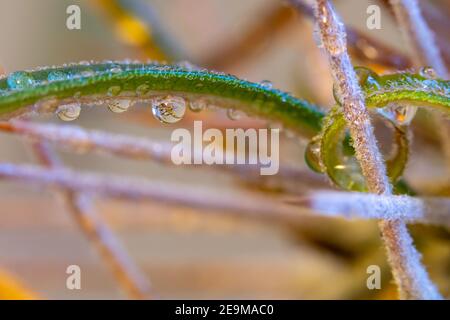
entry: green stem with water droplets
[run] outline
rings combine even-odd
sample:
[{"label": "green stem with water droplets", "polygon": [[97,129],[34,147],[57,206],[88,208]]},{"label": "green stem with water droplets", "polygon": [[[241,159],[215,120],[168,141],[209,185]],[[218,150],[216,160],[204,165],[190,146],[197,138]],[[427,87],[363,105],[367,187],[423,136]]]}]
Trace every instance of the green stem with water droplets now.
[{"label": "green stem with water droplets", "polygon": [[[47,106],[39,111],[54,111],[55,106],[71,102],[94,103],[127,96],[137,100],[144,100],[166,94],[179,95],[188,99],[204,99],[212,105],[241,110],[249,114],[281,122],[284,126],[295,130],[309,138],[320,131],[324,114],[318,107],[279,90],[271,88],[266,85],[245,81],[231,75],[214,72],[183,65],[166,65],[154,63],[124,62],[105,62],[101,63],[90,63],[72,64],[59,67],[43,68],[32,71],[15,72],[0,80],[0,117],[7,118],[29,111],[28,106]],[[419,74],[403,73],[379,76],[372,72],[361,82],[368,107],[383,107],[391,102],[405,101],[422,106],[431,105],[447,112],[450,110],[450,81],[427,78]],[[118,88],[120,92],[112,92],[110,88]]]}]

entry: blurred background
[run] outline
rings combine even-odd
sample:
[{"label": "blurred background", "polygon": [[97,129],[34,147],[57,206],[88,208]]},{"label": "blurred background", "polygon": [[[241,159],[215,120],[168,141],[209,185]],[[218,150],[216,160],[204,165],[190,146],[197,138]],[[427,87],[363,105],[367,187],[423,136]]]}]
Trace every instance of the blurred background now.
[{"label": "blurred background", "polygon": [[[379,237],[376,222],[324,218],[299,212],[300,218],[293,222],[241,217],[219,208],[194,208],[155,201],[133,202],[97,197],[95,201],[96,210],[122,243],[130,257],[150,281],[157,295],[162,298],[213,299],[230,298],[285,299],[396,299],[397,294]],[[145,59],[184,60],[253,81],[270,80],[275,87],[327,107],[333,104],[332,86],[327,63],[317,48],[310,19],[294,11],[280,0],[152,0],[132,1],[0,0],[0,35],[3,44],[0,50],[0,66],[6,72],[86,60]],[[0,298],[29,296],[46,299],[121,299],[127,297],[94,246],[85,236],[61,200],[57,189],[4,181],[0,181],[0,280]],[[276,199],[282,195],[302,195],[311,190],[333,188],[326,179],[309,171],[302,160],[306,141],[299,141],[287,134],[282,137],[280,160],[284,167],[299,173],[298,178],[284,180],[284,176],[272,178],[214,169],[165,165],[95,154],[76,154],[57,149],[67,167],[83,171],[143,177],[152,181],[188,187],[207,198],[213,195],[222,195],[236,201],[256,201],[262,196]],[[233,122],[222,112],[189,113],[179,124],[164,126],[154,119],[147,105],[141,105],[134,110],[118,115],[97,107],[85,108],[73,125],[170,142],[170,134],[175,127],[192,128],[192,120],[203,119],[210,127],[265,127],[263,121],[244,118]],[[382,1],[336,0],[335,5],[346,24],[403,54],[409,50],[397,29],[394,18]],[[419,191],[434,190],[433,186],[449,181],[436,139],[418,129],[406,175],[408,182]],[[448,229],[417,225],[410,228],[432,278],[446,297],[450,296],[450,239]],[[0,132],[0,155],[3,162],[36,163],[28,139]],[[73,264],[80,265],[82,290],[66,289],[66,267]],[[367,30],[367,6],[377,3],[382,9],[381,30]],[[378,264],[382,271],[382,290],[368,290],[366,267]],[[74,3],[81,8],[81,30],[66,29],[66,8]],[[381,72],[390,69],[354,56],[355,64],[368,65]],[[429,1],[440,12],[449,14],[447,1]],[[56,116],[42,116],[34,121],[60,123]],[[155,46],[148,43],[149,35],[157,40]],[[154,26],[145,25],[148,17]],[[370,47],[366,47],[366,55],[370,56]]]}]

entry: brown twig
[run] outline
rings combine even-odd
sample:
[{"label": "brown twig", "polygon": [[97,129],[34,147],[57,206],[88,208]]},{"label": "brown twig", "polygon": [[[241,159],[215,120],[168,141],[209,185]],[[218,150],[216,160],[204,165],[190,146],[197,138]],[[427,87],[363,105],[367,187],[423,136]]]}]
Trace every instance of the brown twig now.
[{"label": "brown twig", "polygon": [[[0,122],[0,131],[9,132],[22,135],[33,140],[47,141],[74,152],[99,152],[132,159],[149,160],[165,164],[171,164],[171,155],[172,145],[169,143],[156,141],[146,138],[111,133],[95,130],[88,130],[72,125],[43,124],[20,120],[12,120],[8,122]],[[281,165],[278,174],[273,176],[260,176],[260,165],[217,165],[208,166],[238,175],[240,179],[250,184],[254,184],[261,188],[269,184],[287,191],[293,190],[297,193],[302,184],[309,187],[313,186],[326,187],[326,181],[309,170],[303,170],[285,165]],[[193,153],[192,158],[196,158]],[[196,168],[201,166],[193,166]]]},{"label": "brown twig", "polygon": [[[21,165],[0,163],[0,179],[25,182],[58,187],[73,193],[78,192],[130,200],[152,200],[165,203],[185,205],[202,209],[209,209],[204,212],[214,212],[221,211],[241,217],[272,220],[279,222],[301,222],[305,215],[297,209],[299,205],[313,210],[311,199],[317,194],[320,198],[321,193],[313,193],[302,200],[290,198],[262,195],[258,193],[239,190],[238,194],[219,193],[208,190],[157,181],[153,181],[134,178],[88,173],[82,173],[65,168],[44,168],[39,166]],[[399,210],[390,219],[403,219],[409,222],[444,224],[448,222],[448,217],[446,209],[437,214],[419,213],[421,207],[427,208],[433,205],[448,205],[448,201],[437,198],[425,198],[395,197],[389,196],[375,200],[371,198],[365,199],[362,195],[363,201],[373,201],[377,203],[383,199],[387,200],[393,206],[399,206]],[[346,218],[353,217],[352,208],[348,203],[349,211],[344,211],[334,214]],[[364,219],[380,218],[382,213],[373,211],[371,215],[360,215]],[[330,216],[329,210],[321,209],[313,211],[319,215]],[[410,209],[414,209],[410,214],[406,211]],[[350,196],[346,192],[345,197]],[[353,208],[359,205],[355,203]]]},{"label": "brown twig", "polygon": [[[392,188],[386,175],[386,169],[376,142],[373,130],[358,81],[346,49],[346,36],[345,29],[330,3],[326,0],[315,0],[315,14],[323,46],[328,56],[334,81],[341,99],[344,115],[352,137],[356,155],[370,191],[382,195],[392,195]],[[400,220],[387,221],[383,220],[380,223],[380,230],[386,246],[389,260],[396,281],[399,288],[401,299],[437,299],[441,297],[420,261],[420,256],[417,252],[404,222]]]},{"label": "brown twig", "polygon": [[[197,189],[192,186],[182,186],[161,181],[151,181],[143,179],[101,175],[89,173],[81,173],[65,168],[54,168],[46,169],[38,166],[5,164],[0,164],[0,178],[12,180],[24,181],[46,185],[53,185],[76,192],[82,192],[130,200],[153,200],[177,204],[188,205],[193,207],[238,212],[244,212],[247,216],[288,218],[298,217],[298,211],[293,209],[279,201],[275,201],[276,198],[252,192],[240,190],[238,195],[234,194],[214,193],[204,189]],[[273,212],[278,212],[275,217]]]},{"label": "brown twig", "polygon": [[54,143],[70,150],[83,152],[94,151],[103,152],[120,156],[139,159],[150,159],[155,161],[166,162],[170,161],[171,146],[167,143],[157,142],[147,139],[118,134],[109,133],[96,130],[86,130],[78,126],[70,125],[39,124],[28,121],[16,120],[12,120],[8,122],[0,122],[0,131],[5,131],[20,134],[35,140],[43,140]]},{"label": "brown twig", "polygon": [[[137,267],[132,261],[113,233],[94,211],[91,197],[85,193],[68,190],[63,190],[60,193],[66,205],[83,232],[93,243],[99,251],[101,255],[112,270],[115,277],[124,290],[133,298],[138,299],[147,299],[152,297],[153,295],[150,285],[146,277]],[[51,169],[62,168],[64,167],[49,145],[42,141],[34,141],[33,148],[35,154],[41,163]]]},{"label": "brown twig", "polygon": [[271,9],[260,18],[255,25],[250,27],[238,40],[229,44],[229,41],[223,41],[224,45],[210,56],[205,58],[202,64],[209,68],[212,68],[222,70],[229,68],[244,61],[254,54],[256,50],[266,43],[268,39],[272,38],[286,29],[293,21],[293,11],[291,8],[281,5],[279,5],[272,9]]}]

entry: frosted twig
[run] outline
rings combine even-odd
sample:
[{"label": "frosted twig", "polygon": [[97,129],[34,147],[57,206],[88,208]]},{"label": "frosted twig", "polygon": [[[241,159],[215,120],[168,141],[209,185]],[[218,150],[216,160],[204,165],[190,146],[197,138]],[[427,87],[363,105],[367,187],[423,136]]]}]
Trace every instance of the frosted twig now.
[{"label": "frosted twig", "polygon": [[[304,216],[292,203],[310,207],[310,202],[306,201],[290,200],[285,197],[270,197],[251,192],[240,191],[238,196],[231,194],[212,192],[202,189],[196,189],[191,186],[185,187],[181,185],[164,182],[117,176],[108,176],[90,173],[81,173],[65,168],[45,168],[37,166],[0,163],[0,179],[5,179],[13,181],[19,181],[59,187],[72,192],[80,192],[130,200],[153,200],[165,203],[177,204],[206,209],[212,209],[220,211],[225,211],[232,215],[251,218],[259,218],[271,219],[278,222],[287,222],[300,221]],[[410,222],[431,223],[446,223],[444,217],[445,213],[434,216],[427,214],[422,217],[415,213],[408,214],[401,212],[398,217]],[[342,218],[352,217],[352,213],[340,212]],[[431,200],[431,204],[443,204],[438,200]],[[328,215],[326,211],[322,213],[319,209],[316,213]],[[375,212],[374,216],[362,218],[378,218]],[[417,201],[429,201],[421,199]]]},{"label": "frosted twig", "polygon": [[[0,122],[0,131],[4,131],[22,135],[34,140],[51,142],[68,150],[78,152],[101,152],[127,158],[150,160],[167,164],[171,163],[171,153],[172,147],[169,143],[156,141],[146,138],[117,134],[95,130],[89,130],[73,125],[67,125],[43,124],[20,120],[11,120],[7,122]],[[277,183],[293,190],[298,191],[299,181],[309,186],[314,185],[323,187],[326,181],[314,174],[309,170],[303,170],[289,167],[285,165],[281,165],[278,174],[273,176],[263,176],[259,175],[260,165],[217,165],[213,168],[220,168],[226,171],[238,175],[240,179],[244,179],[248,181],[257,181],[260,186],[263,182]],[[191,155],[194,159],[195,154]]]},{"label": "frosted twig", "polygon": [[[379,64],[397,69],[406,69],[411,67],[412,63],[409,58],[396,50],[390,47],[350,26],[345,26],[347,36],[347,40],[350,53],[359,59],[364,61],[367,60],[370,62]],[[306,0],[289,0],[292,5],[300,12],[310,18],[314,18],[313,9]]]},{"label": "frosted twig", "polygon": [[0,167],[0,179],[5,179],[47,185],[53,185],[68,190],[131,200],[152,200],[201,208],[214,209],[235,212],[249,217],[282,219],[283,218],[300,218],[298,211],[293,208],[265,195],[244,191],[240,191],[238,196],[231,194],[213,192],[203,189],[196,189],[191,186],[185,186],[159,181],[153,181],[142,179],[108,175],[101,175],[90,173],[82,173],[68,169],[58,168],[47,169],[37,166],[2,163]]},{"label": "frosted twig", "polygon": [[[346,36],[344,27],[328,0],[315,0],[315,15],[323,46],[328,56],[332,75],[339,94],[341,98],[344,115],[352,137],[356,155],[370,191],[382,195],[392,195],[392,187],[387,179],[385,166],[378,148],[367,110],[364,103],[364,99],[346,49]],[[387,248],[388,258],[397,284],[399,288],[401,299],[437,299],[441,297],[420,261],[420,256],[417,252],[404,222],[400,220],[387,221],[381,220],[380,225],[381,233]]]},{"label": "frosted twig", "polygon": [[419,198],[402,195],[403,196],[391,196],[370,194],[366,193],[350,192],[324,191],[315,191],[302,198],[289,201],[291,203],[312,209],[315,213],[328,216],[344,217],[350,219],[356,218],[363,219],[376,219],[393,220],[400,219],[410,223],[426,223],[450,227],[450,199],[446,198],[436,198],[432,197],[424,198]]},{"label": "frosted twig", "polygon": [[[94,244],[107,264],[112,270],[118,282],[131,297],[137,299],[147,299],[153,296],[151,287],[146,277],[133,262],[114,234],[94,211],[92,200],[88,194],[69,190],[62,190],[60,193],[64,201],[72,215],[84,233]],[[42,164],[50,168],[63,168],[62,164],[49,145],[42,141],[34,141],[33,146],[36,155]]]},{"label": "frosted twig", "polygon": [[73,150],[86,151],[94,150],[131,158],[146,159],[151,159],[156,161],[165,162],[170,161],[171,146],[166,143],[157,142],[142,138],[118,134],[108,133],[96,130],[87,130],[77,126],[69,125],[62,126],[60,125],[32,123],[33,122],[18,120],[11,120],[8,122],[0,122],[0,130],[21,134],[33,139],[48,141]]},{"label": "frosted twig", "polygon": [[[412,44],[414,65],[417,67],[431,66],[441,78],[448,78],[448,72],[439,49],[436,43],[433,31],[429,27],[422,14],[419,6],[417,0],[390,0],[394,12],[399,26],[406,40]],[[434,114],[434,119],[441,144],[449,170],[450,170],[450,141],[448,138],[450,135],[450,122]]]}]

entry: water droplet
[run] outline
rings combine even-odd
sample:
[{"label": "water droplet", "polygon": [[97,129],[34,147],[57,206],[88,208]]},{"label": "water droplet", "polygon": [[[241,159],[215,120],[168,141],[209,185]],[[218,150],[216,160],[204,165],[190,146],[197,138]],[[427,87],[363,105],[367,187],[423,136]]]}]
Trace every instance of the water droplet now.
[{"label": "water droplet", "polygon": [[150,89],[149,85],[145,84],[141,84],[143,85],[139,85],[136,89],[136,93],[141,96],[146,94],[149,90]]},{"label": "water droplet", "polygon": [[424,77],[430,79],[435,79],[437,78],[437,74],[435,70],[431,67],[427,66],[420,69],[419,74]]},{"label": "water droplet", "polygon": [[314,171],[320,173],[324,172],[323,171],[320,161],[320,137],[316,136],[309,142],[306,148],[305,153],[305,161],[309,168]]},{"label": "water droplet", "polygon": [[152,101],[152,112],[156,119],[163,123],[175,123],[181,120],[185,114],[186,108],[186,103],[184,98],[175,96],[168,96],[161,99],[156,99]]},{"label": "water droplet", "polygon": [[415,115],[417,110],[417,106],[409,106],[393,103],[392,103],[382,108],[378,108],[378,113],[384,116],[398,125],[409,125]]},{"label": "water droplet", "polygon": [[337,104],[342,105],[342,98],[341,94],[340,94],[336,84],[333,84],[333,96]]},{"label": "water droplet", "polygon": [[271,81],[267,80],[262,80],[260,83],[260,85],[266,89],[272,89],[273,87],[273,85]]},{"label": "water droplet", "polygon": [[240,114],[239,110],[231,109],[227,109],[227,115],[230,120],[239,120],[241,117],[241,112]]},{"label": "water droplet", "polygon": [[48,74],[47,79],[49,81],[59,81],[67,79],[67,75],[64,72],[60,71],[52,71]]},{"label": "water droplet", "polygon": [[117,96],[121,91],[121,87],[119,86],[110,86],[112,87],[108,88],[107,95],[110,96]]},{"label": "water droplet", "polygon": [[198,99],[196,100],[190,101],[189,105],[189,109],[194,112],[199,112],[206,109],[208,105],[208,103],[203,99]]},{"label": "water droplet", "polygon": [[32,87],[34,84],[34,80],[27,72],[19,71],[18,72],[14,72],[9,75],[7,79],[7,83],[9,88],[14,90],[18,90]]},{"label": "water droplet", "polygon": [[90,77],[94,75],[94,71],[90,69],[87,69],[80,72],[80,77]]},{"label": "water droplet", "polygon": [[57,109],[57,114],[60,119],[64,121],[71,121],[75,120],[79,117],[81,110],[81,104],[77,103],[70,103],[72,104],[62,105]]},{"label": "water droplet", "polygon": [[201,71],[201,68],[193,64],[188,61],[182,61],[176,64],[176,65],[181,68],[186,70],[187,71]]},{"label": "water droplet", "polygon": [[129,99],[121,99],[119,100],[115,100],[108,102],[108,106],[109,110],[115,113],[121,113],[126,111],[131,107],[132,103]]},{"label": "water droplet", "polygon": [[109,70],[109,72],[114,73],[118,73],[122,71],[121,67],[117,65],[113,65]]}]

